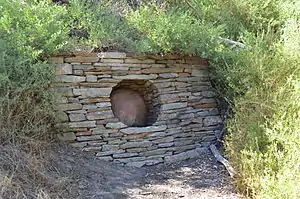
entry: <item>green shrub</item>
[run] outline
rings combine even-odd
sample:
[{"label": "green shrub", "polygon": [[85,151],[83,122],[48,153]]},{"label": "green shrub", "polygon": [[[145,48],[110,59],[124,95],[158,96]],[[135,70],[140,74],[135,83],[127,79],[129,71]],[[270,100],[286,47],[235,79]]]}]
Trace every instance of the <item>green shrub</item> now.
[{"label": "green shrub", "polygon": [[56,52],[65,46],[68,39],[69,28],[68,25],[68,21],[65,20],[67,11],[66,11],[65,7],[57,6],[47,1],[25,1],[18,0],[16,1],[0,1],[0,35],[2,39],[9,42],[11,48],[17,49],[18,56],[24,56],[28,58],[34,59],[42,53],[46,54]]}]

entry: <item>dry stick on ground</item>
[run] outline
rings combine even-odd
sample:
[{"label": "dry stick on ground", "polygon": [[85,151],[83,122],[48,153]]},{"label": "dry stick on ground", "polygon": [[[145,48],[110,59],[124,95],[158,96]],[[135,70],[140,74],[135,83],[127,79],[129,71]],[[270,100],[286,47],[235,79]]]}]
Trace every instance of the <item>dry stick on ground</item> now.
[{"label": "dry stick on ground", "polygon": [[234,169],[231,166],[227,160],[223,157],[221,155],[217,149],[215,145],[211,144],[213,145],[210,145],[210,148],[213,154],[217,160],[218,161],[223,164],[229,173],[232,178],[233,178],[236,173]]}]

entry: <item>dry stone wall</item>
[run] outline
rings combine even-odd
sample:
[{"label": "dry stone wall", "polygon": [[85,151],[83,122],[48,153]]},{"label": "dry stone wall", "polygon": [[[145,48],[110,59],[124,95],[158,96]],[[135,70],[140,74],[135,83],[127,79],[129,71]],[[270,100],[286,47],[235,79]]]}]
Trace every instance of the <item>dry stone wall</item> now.
[{"label": "dry stone wall", "polygon": [[[207,60],[196,57],[168,55],[164,56],[152,55],[140,55],[116,52],[104,52],[95,54],[67,54],[49,58],[49,62],[56,64],[56,80],[54,84],[57,91],[61,96],[58,106],[57,118],[58,122],[57,126],[61,133],[57,136],[62,140],[72,142],[71,145],[87,152],[95,154],[98,158],[130,166],[136,166],[151,165],[163,162],[167,163],[194,157],[206,150],[208,145],[215,141],[220,131],[222,124],[215,97],[215,93],[209,80],[209,73]],[[116,117],[112,108],[111,93],[119,88],[131,89],[139,93],[146,103],[148,121],[145,126],[138,127],[127,126]],[[133,108],[128,108],[129,113]]]}]

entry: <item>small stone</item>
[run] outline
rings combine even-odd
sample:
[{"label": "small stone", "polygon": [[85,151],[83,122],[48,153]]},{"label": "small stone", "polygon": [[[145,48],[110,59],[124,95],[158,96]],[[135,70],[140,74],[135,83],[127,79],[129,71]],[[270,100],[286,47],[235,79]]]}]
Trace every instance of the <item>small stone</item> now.
[{"label": "small stone", "polygon": [[56,76],[56,82],[62,82],[75,83],[82,82],[86,81],[86,77],[81,76],[67,75],[60,75]]},{"label": "small stone", "polygon": [[102,148],[103,151],[108,151],[115,150],[119,149],[119,145],[103,145]]},{"label": "small stone", "polygon": [[69,103],[67,104],[59,104],[58,106],[58,110],[63,111],[78,110],[82,108],[82,105],[78,103]]},{"label": "small stone", "polygon": [[85,115],[83,114],[69,114],[69,117],[70,121],[82,121],[86,119]]},{"label": "small stone", "polygon": [[65,58],[65,62],[70,63],[92,63],[97,62],[99,61],[99,57],[82,57],[79,56],[75,57],[71,57]]},{"label": "small stone", "polygon": [[68,97],[72,97],[74,96],[73,93],[73,89],[68,87],[56,87],[55,90],[62,96]]},{"label": "small stone", "polygon": [[86,77],[86,81],[89,82],[97,82],[97,76],[93,75],[87,75]]},{"label": "small stone", "polygon": [[161,125],[163,126],[156,126],[140,127],[131,127],[123,129],[120,130],[121,133],[128,134],[133,134],[149,132],[153,132],[162,131],[166,130],[167,126],[165,125]]},{"label": "small stone", "polygon": [[75,141],[76,139],[75,133],[73,132],[68,132],[64,133],[58,134],[58,139],[62,141]]},{"label": "small stone", "polygon": [[114,118],[114,116],[112,110],[107,110],[109,111],[94,112],[88,113],[86,117],[87,117],[88,120],[103,119]]},{"label": "small stone", "polygon": [[163,148],[165,148],[173,146],[175,144],[172,142],[168,143],[162,143],[158,144],[158,147]]},{"label": "small stone", "polygon": [[96,127],[96,122],[94,121],[84,121],[80,122],[76,122],[68,123],[70,128],[83,128]]},{"label": "small stone", "polygon": [[109,97],[112,90],[112,88],[85,88],[83,89],[73,89],[74,95],[85,97]]},{"label": "small stone", "polygon": [[104,156],[102,157],[97,157],[97,159],[105,161],[111,161],[114,159],[110,156]]},{"label": "small stone", "polygon": [[159,74],[159,77],[164,78],[174,78],[180,76],[176,73],[162,73],[164,74]]},{"label": "small stone", "polygon": [[110,150],[112,151],[99,152],[95,155],[98,156],[106,156],[120,153],[124,153],[126,151],[124,150]]},{"label": "small stone", "polygon": [[138,153],[124,153],[120,154],[114,154],[113,157],[116,158],[126,158],[131,157],[138,156]]},{"label": "small stone", "polygon": [[121,59],[126,58],[126,53],[118,52],[100,52],[102,53],[98,53],[97,56],[101,58],[106,58]]},{"label": "small stone", "polygon": [[100,108],[107,107],[111,107],[111,102],[102,102],[100,103],[96,103],[96,106]]},{"label": "small stone", "polygon": [[125,58],[125,63],[132,64],[140,63],[149,64],[154,64],[155,62],[155,60],[151,59],[147,59],[143,60],[137,59],[127,58],[126,60]]},{"label": "small stone", "polygon": [[131,148],[148,147],[152,145],[153,144],[149,141],[142,141],[140,142],[128,142],[124,144],[123,144],[119,147],[123,149]]},{"label": "small stone", "polygon": [[142,156],[149,156],[160,155],[166,153],[167,149],[163,148],[159,149],[153,150],[150,151],[142,152],[139,154]]},{"label": "small stone", "polygon": [[119,129],[127,127],[128,126],[121,122],[116,122],[114,123],[108,123],[106,124],[106,128],[117,129]]},{"label": "small stone", "polygon": [[66,64],[66,63],[64,64],[56,64],[55,76],[56,75],[65,75],[72,74],[72,65],[70,64]]},{"label": "small stone", "polygon": [[151,141],[154,143],[160,143],[173,142],[174,141],[174,137],[172,136],[169,136],[162,138]]},{"label": "small stone", "polygon": [[[111,69],[113,71],[128,71],[129,69],[129,67],[119,66],[112,66]],[[114,73],[115,75],[115,72]]]},{"label": "small stone", "polygon": [[94,66],[90,64],[76,64],[78,65],[74,65],[73,68],[76,70],[82,70],[80,71],[85,70],[90,70],[94,69]]},{"label": "small stone", "polygon": [[148,137],[152,137],[150,138],[155,137],[162,137],[166,135],[166,132],[155,132],[153,133],[152,133],[148,135],[146,136]]},{"label": "small stone", "polygon": [[158,77],[159,76],[155,74],[151,74],[149,75],[131,75],[117,76],[113,76],[114,79],[140,79],[144,80],[157,79]]},{"label": "small stone", "polygon": [[101,140],[102,138],[102,136],[98,135],[93,135],[89,136],[83,136],[77,137],[77,141],[88,141],[97,140]]},{"label": "small stone", "polygon": [[82,151],[89,152],[96,152],[101,151],[102,147],[100,146],[96,147],[86,147],[82,149]]},{"label": "small stone", "polygon": [[105,63],[124,63],[124,60],[122,59],[114,59],[109,58],[105,59],[100,59],[100,62]]},{"label": "small stone", "polygon": [[212,126],[222,124],[223,122],[220,116],[207,116],[209,117],[205,117],[203,121],[204,126]]},{"label": "small stone", "polygon": [[165,110],[176,109],[183,108],[187,107],[187,102],[184,102],[180,103],[173,103],[165,104],[161,105],[161,110]]}]

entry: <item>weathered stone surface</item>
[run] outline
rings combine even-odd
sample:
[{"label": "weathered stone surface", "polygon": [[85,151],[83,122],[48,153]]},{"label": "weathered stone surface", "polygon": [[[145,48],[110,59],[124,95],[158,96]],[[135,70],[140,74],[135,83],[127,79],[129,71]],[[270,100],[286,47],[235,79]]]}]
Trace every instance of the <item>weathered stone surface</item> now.
[{"label": "weathered stone surface", "polygon": [[66,64],[66,63],[64,64],[56,64],[55,76],[56,75],[65,75],[72,74],[72,65],[70,64]]},{"label": "weathered stone surface", "polygon": [[114,159],[110,156],[104,156],[102,157],[97,157],[97,159],[105,161],[111,161]]},{"label": "weathered stone surface", "polygon": [[217,125],[222,123],[222,120],[220,116],[207,116],[209,117],[205,117],[203,121],[204,126],[212,126]]},{"label": "weathered stone surface", "polygon": [[[177,72],[183,72],[183,68],[167,68],[157,67],[153,67],[149,69],[143,69],[141,72],[144,74],[153,74],[157,73],[162,74],[177,74]],[[159,66],[161,66],[160,64]],[[163,64],[162,66],[164,66]]]},{"label": "weathered stone surface", "polygon": [[73,95],[73,89],[69,87],[62,87],[59,86],[55,87],[55,90],[62,96],[68,97],[72,97]]},{"label": "weathered stone surface", "polygon": [[[129,67],[119,66],[112,66],[111,69],[113,71],[128,71],[129,69]],[[115,74],[115,73],[116,72],[112,73]]]},{"label": "weathered stone surface", "polygon": [[89,82],[97,82],[97,76],[93,75],[87,75],[86,77],[86,81]]},{"label": "weathered stone surface", "polygon": [[78,137],[79,136],[87,136],[92,135],[92,132],[90,131],[85,131],[83,132],[77,132],[74,134]]},{"label": "weathered stone surface", "polygon": [[187,102],[179,102],[177,103],[173,103],[165,104],[161,105],[161,110],[165,110],[176,109],[187,107]]},{"label": "weathered stone surface", "polygon": [[108,145],[106,144],[102,146],[102,150],[105,151],[110,151],[119,149],[119,145],[114,145],[112,144]]},{"label": "weathered stone surface", "polygon": [[139,148],[139,147],[143,148],[144,147],[148,147],[152,145],[153,144],[149,141],[143,141],[139,142],[128,142],[121,145],[120,146],[121,149],[135,148]]},{"label": "weathered stone surface", "polygon": [[92,112],[87,114],[86,117],[89,120],[104,119],[113,118],[114,116],[112,110],[106,110],[108,111]]},{"label": "weathered stone surface", "polygon": [[100,54],[99,52],[97,56],[101,58],[108,58],[121,59],[126,58],[126,53],[118,52],[101,52]]},{"label": "weathered stone surface", "polygon": [[177,73],[162,73],[164,74],[159,74],[159,77],[164,78],[175,78],[179,76]]},{"label": "weathered stone surface", "polygon": [[166,134],[166,132],[156,132],[152,133],[146,136],[151,138],[156,137],[154,138],[160,137],[164,137]]},{"label": "weathered stone surface", "polygon": [[86,141],[101,140],[102,138],[102,136],[100,135],[93,135],[89,136],[81,136],[76,138],[78,142],[79,141]]},{"label": "weathered stone surface", "polygon": [[116,158],[125,158],[138,156],[138,153],[122,153],[120,154],[113,154],[113,157]]},{"label": "weathered stone surface", "polygon": [[82,107],[82,105],[78,103],[68,103],[66,104],[59,104],[57,109],[61,111],[77,110],[81,109]]},{"label": "weathered stone surface", "polygon": [[81,95],[83,97],[109,97],[112,90],[112,88],[86,88],[82,89],[73,89],[74,95],[78,95],[77,96]]},{"label": "weathered stone surface", "polygon": [[102,147],[100,146],[96,146],[94,147],[86,147],[82,149],[82,151],[89,152],[97,152],[101,151]]},{"label": "weathered stone surface", "polygon": [[92,63],[97,62],[99,61],[99,57],[83,57],[77,56],[79,57],[69,57],[65,58],[65,62],[70,63]]},{"label": "weathered stone surface", "polygon": [[102,102],[100,103],[96,103],[96,106],[100,108],[107,107],[111,107],[111,102]]},{"label": "weathered stone surface", "polygon": [[126,151],[124,150],[110,150],[112,151],[99,152],[95,155],[98,156],[106,156],[114,154],[124,153]]},{"label": "weathered stone surface", "polygon": [[75,141],[76,139],[75,133],[71,132],[68,132],[64,133],[58,134],[58,139],[62,141]]},{"label": "weathered stone surface", "polygon": [[76,122],[68,123],[70,128],[85,128],[94,127],[96,126],[96,122],[94,121],[82,121],[80,122]]},{"label": "weathered stone surface", "polygon": [[121,122],[115,122],[113,123],[108,123],[106,124],[106,128],[117,129],[124,128],[128,126]]},{"label": "weathered stone surface", "polygon": [[173,142],[174,140],[174,136],[169,136],[162,138],[151,141],[154,143],[160,143]]},{"label": "weathered stone surface", "polygon": [[114,74],[113,78],[116,79],[141,79],[146,80],[157,79],[158,77],[159,76],[155,74],[152,74],[148,75],[132,75],[116,76]]},{"label": "weathered stone surface", "polygon": [[69,117],[70,121],[81,121],[86,120],[86,118],[84,114],[69,114]]},{"label": "weathered stone surface", "polygon": [[158,147],[163,148],[171,147],[175,144],[172,142],[168,142],[170,143],[162,143],[158,144]]},{"label": "weathered stone surface", "polygon": [[118,89],[114,91],[113,92],[111,96],[112,105],[112,109],[114,113],[114,114],[120,121],[129,126],[142,126],[146,125],[148,113],[146,105],[143,98],[138,92],[128,89]]},{"label": "weathered stone surface", "polygon": [[160,149],[152,150],[139,153],[141,154],[139,155],[144,156],[148,157],[146,156],[151,156],[164,154],[169,150],[165,148],[161,148]]},{"label": "weathered stone surface", "polygon": [[124,63],[124,60],[122,59],[114,59],[109,58],[105,59],[100,59],[100,62],[105,63]]},{"label": "weathered stone surface", "polygon": [[62,82],[75,83],[82,82],[86,81],[86,77],[81,76],[69,75],[58,75],[60,76],[56,76],[56,82]]},{"label": "weathered stone surface", "polygon": [[120,132],[126,134],[134,134],[138,133],[153,132],[162,131],[166,130],[167,126],[165,125],[161,125],[163,126],[156,126],[140,127],[132,127],[121,129]]},{"label": "weathered stone surface", "polygon": [[149,59],[142,60],[138,59],[127,58],[126,60],[125,58],[125,63],[132,64],[140,63],[147,64],[154,64],[155,62],[155,60]]}]

